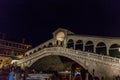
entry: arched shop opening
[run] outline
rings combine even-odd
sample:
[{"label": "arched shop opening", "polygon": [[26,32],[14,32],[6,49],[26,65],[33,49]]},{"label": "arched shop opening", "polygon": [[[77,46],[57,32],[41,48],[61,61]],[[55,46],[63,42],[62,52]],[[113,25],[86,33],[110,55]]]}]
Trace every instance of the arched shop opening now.
[{"label": "arched shop opening", "polygon": [[107,52],[107,51],[105,43],[101,42],[97,44],[96,48],[96,52],[97,54],[108,55],[106,54]]},{"label": "arched shop opening", "polygon": [[[50,73],[57,72],[60,78],[60,80],[70,80],[74,78],[76,78],[75,80],[78,80],[76,79],[78,78],[74,76],[78,76],[82,78],[79,80],[85,80],[86,74],[86,70],[80,65],[74,61],[66,57],[62,56],[50,55],[51,56],[47,56],[42,58],[38,60],[34,63],[32,65],[30,68],[31,70],[34,69],[37,71],[39,72],[37,73]],[[91,75],[88,76],[91,77]]]},{"label": "arched shop opening", "polygon": [[85,45],[85,51],[89,52],[93,52],[94,50],[94,46],[92,41],[88,41]]},{"label": "arched shop opening", "polygon": [[83,51],[83,41],[82,40],[78,40],[77,42],[76,40],[75,48],[76,50],[80,50]]},{"label": "arched shop opening", "polygon": [[69,39],[67,43],[67,48],[71,48],[74,49],[74,41],[71,39]]},{"label": "arched shop opening", "polygon": [[110,46],[109,50],[109,54],[111,57],[115,57],[120,58],[120,45],[118,44],[114,44]]}]

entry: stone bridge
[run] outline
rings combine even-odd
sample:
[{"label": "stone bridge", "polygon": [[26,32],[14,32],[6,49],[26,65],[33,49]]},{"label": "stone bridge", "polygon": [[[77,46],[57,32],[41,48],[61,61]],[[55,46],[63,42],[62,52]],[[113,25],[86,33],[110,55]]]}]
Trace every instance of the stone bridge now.
[{"label": "stone bridge", "polygon": [[[79,35],[72,32],[66,29],[60,28],[53,32],[53,38],[52,38],[45,42],[30,50],[25,53],[24,58],[17,62],[18,65],[24,68],[25,66],[30,67],[36,62],[40,59],[44,58],[45,57],[54,55],[57,56],[62,56],[70,59],[74,61],[80,65],[85,69],[92,75],[98,76],[99,78],[104,77],[105,79],[106,80],[114,80],[114,77],[120,75],[120,38],[114,37],[103,37],[86,35]],[[41,38],[42,40],[42,37]]]},{"label": "stone bridge", "polygon": [[27,56],[19,61],[20,62],[17,62],[18,65],[24,68],[25,67],[29,67],[38,60],[44,57],[52,55],[61,56],[63,56],[70,59],[74,61],[80,65],[85,69],[89,71],[88,72],[92,75],[94,69],[95,71],[95,75],[100,77],[104,76],[102,77],[105,77],[105,80],[113,80],[114,77],[118,75],[120,75],[120,60],[119,58],[115,58],[108,56],[96,54],[94,53],[86,52],[78,50],[70,49],[62,47],[51,47],[49,48],[44,48],[38,51],[33,54],[32,54],[29,56]]}]

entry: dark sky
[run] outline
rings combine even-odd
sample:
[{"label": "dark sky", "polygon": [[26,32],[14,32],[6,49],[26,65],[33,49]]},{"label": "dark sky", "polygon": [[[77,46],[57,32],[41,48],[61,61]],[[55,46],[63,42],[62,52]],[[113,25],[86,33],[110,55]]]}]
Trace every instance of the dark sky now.
[{"label": "dark sky", "polygon": [[87,35],[109,36],[115,36],[120,37],[120,0],[3,0],[1,1],[0,2],[0,32],[6,33],[6,35],[7,39],[12,40],[18,40],[18,42],[22,40],[22,38],[25,38],[27,43],[34,45],[38,45],[43,42],[51,38],[52,38],[52,32],[56,30],[57,28],[62,27],[70,30],[78,34]]}]

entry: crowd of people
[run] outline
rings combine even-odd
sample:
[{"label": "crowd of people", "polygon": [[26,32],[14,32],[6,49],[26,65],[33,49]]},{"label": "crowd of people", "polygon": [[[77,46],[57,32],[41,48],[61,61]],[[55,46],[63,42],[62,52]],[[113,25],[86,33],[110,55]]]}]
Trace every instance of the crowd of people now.
[{"label": "crowd of people", "polygon": [[25,71],[20,68],[20,67],[12,65],[7,65],[9,66],[4,67],[1,69],[0,70],[0,80],[26,80],[24,79],[23,79],[22,75],[23,75]]},{"label": "crowd of people", "polygon": [[[37,70],[26,67],[27,68],[22,69],[18,66],[10,65],[6,67],[4,67],[1,69],[0,70],[0,80],[26,80],[26,79],[29,73],[30,74],[39,74],[39,72],[37,72]],[[50,77],[50,80],[60,80],[58,76],[59,75],[55,73],[51,75],[53,76]]]},{"label": "crowd of people", "polygon": [[[18,66],[10,65],[6,67],[4,67],[1,69],[0,70],[0,80],[26,80],[27,74],[32,74],[30,73],[34,74],[38,74],[40,73],[36,71],[38,70],[32,69],[31,69],[27,67],[24,69],[22,69]],[[49,79],[45,79],[48,80],[62,80],[64,79],[60,79],[62,78],[58,75],[57,71],[56,73],[55,71]],[[99,78],[95,76],[96,77],[92,77],[90,78],[89,76],[89,80],[101,80],[105,80],[103,76],[101,79],[99,79]],[[85,79],[80,77],[80,76],[77,75],[75,78],[71,78],[71,80],[73,79],[74,80],[85,80]],[[116,80],[120,80],[120,76],[116,76],[115,79]],[[69,80],[70,79],[66,79],[64,80]]]},{"label": "crowd of people", "polygon": [[[40,73],[36,71],[38,70],[32,69],[31,69],[27,67],[24,69],[22,69],[18,66],[9,65],[8,67],[3,67],[0,71],[0,80],[26,80],[27,74],[32,74],[30,73],[34,74],[38,74]],[[64,78],[64,79],[60,76],[59,75],[57,72],[53,72],[51,77],[48,79],[45,80],[69,80],[69,78]],[[82,77],[79,75],[75,75],[77,76],[74,76],[70,79],[73,80],[82,80]],[[90,77],[89,78],[90,80],[95,80],[99,80],[99,79],[95,77],[94,79],[93,78],[90,79]],[[117,78],[116,80],[118,80]]]}]

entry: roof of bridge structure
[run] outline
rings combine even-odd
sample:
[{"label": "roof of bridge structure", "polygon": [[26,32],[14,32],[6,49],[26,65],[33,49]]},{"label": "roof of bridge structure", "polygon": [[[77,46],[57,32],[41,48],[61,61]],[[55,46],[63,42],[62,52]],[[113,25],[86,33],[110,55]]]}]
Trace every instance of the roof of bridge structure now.
[{"label": "roof of bridge structure", "polygon": [[60,31],[67,32],[67,34],[75,34],[75,33],[67,29],[63,28],[61,28],[61,27],[57,29],[52,33],[55,34]]},{"label": "roof of bridge structure", "polygon": [[64,28],[61,28],[61,27],[57,29],[53,32],[53,35],[57,33],[58,32],[62,31],[67,33],[67,35],[79,36],[78,37],[80,36],[85,37],[89,37],[100,38],[113,39],[120,39],[120,37],[114,37],[106,36],[102,36],[90,35],[77,34],[76,33]]},{"label": "roof of bridge structure", "polygon": [[100,38],[113,39],[120,39],[120,37],[116,37],[104,36],[100,36],[90,35],[86,35],[76,34],[74,35],[79,37],[80,36],[85,37],[89,37]]}]

